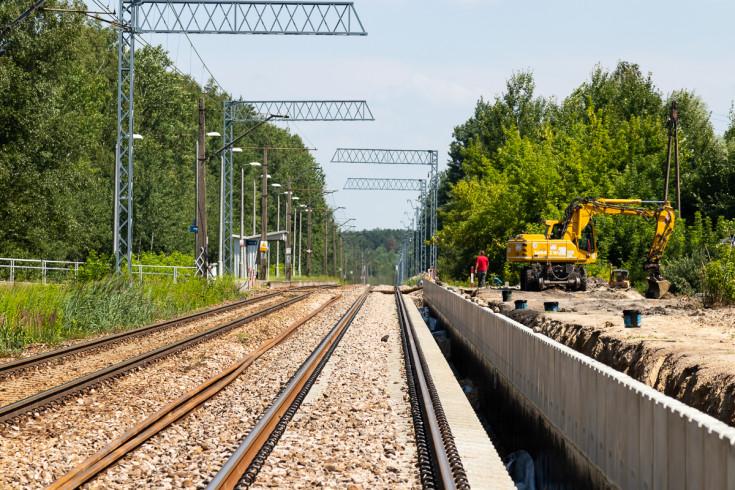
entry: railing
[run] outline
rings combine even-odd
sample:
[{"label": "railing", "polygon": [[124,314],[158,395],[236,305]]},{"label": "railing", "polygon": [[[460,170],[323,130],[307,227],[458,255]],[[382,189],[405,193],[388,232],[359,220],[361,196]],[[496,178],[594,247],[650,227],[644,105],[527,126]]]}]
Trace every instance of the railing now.
[{"label": "railing", "polygon": [[69,273],[73,272],[75,281],[76,280],[80,266],[84,265],[84,262],[61,261],[30,259],[0,258],[0,270],[5,269],[9,269],[9,282],[15,282],[18,271],[39,271],[43,284],[47,284],[47,279],[49,272],[53,273],[57,271],[61,271],[65,273]]},{"label": "railing", "polygon": [[[142,279],[144,275],[155,275],[172,276],[175,284],[177,283],[178,277],[182,276],[189,277],[194,276],[196,273],[197,267],[181,266],[151,265],[134,264],[132,266],[132,273]],[[167,271],[163,271],[160,269],[167,269]],[[148,269],[153,269],[153,271],[148,271]]]},{"label": "railing", "polygon": [[[3,271],[8,270],[7,280],[12,283],[19,279],[19,272],[22,273],[20,280],[29,281],[39,278],[47,285],[47,279],[69,279],[69,274],[73,273],[73,279],[77,280],[80,267],[84,266],[86,262],[60,261],[34,259],[0,258],[0,281],[6,275]],[[133,264],[131,272],[142,280],[144,275],[155,275],[172,276],[175,284],[180,276],[189,277],[196,273],[196,267],[180,266],[150,265]]]}]

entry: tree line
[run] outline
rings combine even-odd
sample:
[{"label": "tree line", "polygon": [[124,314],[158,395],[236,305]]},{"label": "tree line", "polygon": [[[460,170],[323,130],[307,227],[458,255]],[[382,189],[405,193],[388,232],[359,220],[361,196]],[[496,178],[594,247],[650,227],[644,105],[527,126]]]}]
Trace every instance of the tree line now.
[{"label": "tree line", "polygon": [[[106,254],[112,251],[113,203],[117,98],[117,31],[79,14],[64,12],[38,11],[20,23],[0,40],[0,147],[0,257],[84,260],[92,249]],[[178,72],[163,47],[143,45],[135,51],[135,105],[134,132],[144,136],[134,144],[133,254],[182,252],[194,255],[194,234],[188,231],[194,217],[194,172],[199,97],[205,96],[207,131],[222,132],[223,102],[233,98],[211,80],[203,87],[189,76]],[[260,216],[260,169],[248,163],[263,160],[262,150],[246,150],[233,154],[233,212],[234,232],[239,234],[241,169],[245,170],[245,235],[252,233],[253,180],[258,193],[255,213]],[[316,164],[308,151],[272,151],[268,153],[268,172],[273,183],[283,183]],[[207,170],[208,231],[211,260],[217,260],[220,158],[210,158]],[[299,135],[266,123],[237,144],[250,147],[305,148]],[[325,220],[333,219],[323,198],[318,192],[296,193],[304,204],[312,196],[313,253],[315,274],[322,271],[323,244],[320,231]],[[305,189],[324,189],[324,174],[319,170],[305,173],[292,186]],[[25,9],[17,2],[3,2],[0,6],[0,26],[7,26]],[[277,192],[271,187],[268,200],[268,230],[275,230],[277,219]],[[85,4],[76,0],[49,0],[43,7],[62,9],[83,9]],[[206,151],[209,156],[222,146],[222,138],[208,138]],[[255,123],[235,123],[234,136],[244,132]],[[280,225],[285,228],[285,196],[281,196]]]},{"label": "tree line", "polygon": [[[506,239],[521,232],[541,232],[541,219],[560,219],[567,204],[577,196],[663,200],[669,118],[671,102],[677,102],[679,121],[679,159],[681,171],[681,215],[663,261],[681,291],[701,288],[701,272],[706,262],[717,259],[718,242],[734,233],[735,207],[735,127],[731,110],[729,129],[721,137],[714,132],[705,102],[692,90],[680,89],[664,95],[655,85],[652,74],[644,75],[638,65],[621,60],[613,70],[595,65],[588,79],[563,98],[537,96],[532,71],[513,72],[503,92],[488,101],[480,98],[471,117],[454,130],[447,169],[443,172],[440,193],[439,271],[450,278],[465,279],[477,253],[484,248],[491,262],[491,271],[507,280],[516,280],[518,271],[505,263]],[[601,259],[591,272],[603,275],[609,264],[630,269],[636,280],[643,280],[642,260],[652,241],[653,226],[636,217],[598,216],[596,220]],[[673,170],[668,197],[676,209]]]}]

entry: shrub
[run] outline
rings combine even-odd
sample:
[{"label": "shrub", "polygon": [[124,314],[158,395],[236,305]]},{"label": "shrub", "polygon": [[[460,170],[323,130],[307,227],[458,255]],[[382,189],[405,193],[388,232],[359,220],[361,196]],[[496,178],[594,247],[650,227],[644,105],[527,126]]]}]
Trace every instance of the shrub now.
[{"label": "shrub", "polygon": [[107,254],[99,254],[93,249],[89,254],[84,265],[79,268],[78,277],[79,281],[84,281],[101,280],[112,272],[113,266],[112,257]]},{"label": "shrub", "polygon": [[705,302],[710,305],[719,304],[730,304],[735,303],[735,248],[723,244],[718,247],[718,259],[708,263],[705,268],[704,286],[705,296]]},{"label": "shrub", "polygon": [[662,267],[662,272],[664,277],[671,282],[672,292],[687,295],[692,295],[696,292],[703,291],[704,272],[708,259],[703,250],[698,250],[689,255],[684,255],[671,260],[666,260]]}]

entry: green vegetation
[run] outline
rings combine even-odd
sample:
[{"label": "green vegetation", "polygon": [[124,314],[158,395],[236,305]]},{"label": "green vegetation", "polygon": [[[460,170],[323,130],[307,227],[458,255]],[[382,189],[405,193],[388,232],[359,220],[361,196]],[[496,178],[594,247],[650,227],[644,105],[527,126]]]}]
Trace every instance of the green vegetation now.
[{"label": "green vegetation", "polygon": [[[396,281],[396,267],[406,231],[404,230],[377,229],[373,230],[344,232],[345,248],[346,270],[351,276],[347,276],[349,282],[360,283],[363,271],[366,276],[366,282],[372,285],[384,284],[393,285]],[[349,280],[352,276],[355,280]]]},{"label": "green vegetation", "polygon": [[[0,48],[6,50],[0,58],[0,163],[0,195],[4,196],[0,212],[0,257],[85,261],[93,249],[101,255],[112,253],[112,218],[117,99],[117,31],[77,13],[36,11],[2,38]],[[134,164],[133,253],[138,256],[145,252],[159,254],[193,253],[194,239],[189,230],[194,214],[194,167],[199,97],[205,97],[207,130],[222,132],[223,101],[234,99],[211,82],[202,88],[196,81],[173,70],[173,63],[162,47],[138,46],[135,58],[135,131],[145,138],[136,142]],[[268,170],[273,182],[283,183],[316,164],[309,152],[271,150],[268,154]],[[252,202],[252,182],[260,179],[260,170],[247,163],[262,160],[263,150],[245,150],[233,156],[234,194],[234,223],[240,222],[240,171],[245,170],[245,204]],[[301,137],[267,123],[239,142],[246,147],[304,148]],[[208,243],[218,243],[219,158],[210,158],[207,170]],[[322,231],[325,219],[331,219],[322,196],[301,195],[302,203],[312,196],[312,227]],[[0,2],[0,25],[6,26],[28,7],[20,2]],[[324,189],[324,174],[318,170],[307,173],[293,183],[297,188]],[[71,0],[48,0],[43,6],[52,9],[85,8],[81,1]],[[277,221],[277,199],[273,193],[268,200],[269,229],[274,229]],[[206,152],[209,157],[222,146],[222,138],[207,138]],[[314,241],[314,268],[321,271],[322,241]],[[232,131],[237,137],[255,123],[236,123]],[[252,207],[246,205],[245,223],[252,222]],[[217,261],[217,246],[211,246],[210,260]],[[281,212],[285,212],[285,199],[281,198]]]},{"label": "green vegetation", "polygon": [[70,285],[57,285],[17,284],[1,289],[0,302],[0,355],[7,355],[20,349],[29,343],[40,342],[54,344],[67,340],[150,324],[159,319],[172,317],[196,309],[236,298],[238,295],[231,279],[205,282],[195,278],[180,281],[176,284],[169,278],[149,278],[141,282],[126,276],[116,276],[97,281],[80,282]]},{"label": "green vegetation", "polygon": [[[731,282],[727,256],[716,243],[732,232],[735,210],[735,123],[721,138],[714,134],[706,105],[696,94],[683,89],[664,96],[655,86],[651,75],[644,76],[636,64],[622,62],[611,72],[597,65],[588,79],[564,99],[537,97],[531,72],[514,73],[508,81],[505,92],[491,101],[479,100],[472,118],[455,128],[448,169],[444,172],[440,192],[440,245],[439,272],[448,278],[465,280],[477,253],[484,248],[491,264],[490,270],[506,281],[517,281],[518,266],[509,267],[505,260],[506,239],[521,232],[540,232],[540,219],[560,219],[567,204],[575,197],[585,196],[663,200],[669,106],[674,99],[678,106],[682,217],[677,221],[675,234],[663,257],[664,273],[671,278],[678,292],[711,291],[708,280]],[[630,270],[633,282],[640,283],[646,279],[641,265],[652,240],[653,226],[638,217],[596,216],[600,260],[588,272],[606,277],[609,265]],[[676,200],[673,177],[668,199]],[[726,298],[729,286],[721,289]]]}]

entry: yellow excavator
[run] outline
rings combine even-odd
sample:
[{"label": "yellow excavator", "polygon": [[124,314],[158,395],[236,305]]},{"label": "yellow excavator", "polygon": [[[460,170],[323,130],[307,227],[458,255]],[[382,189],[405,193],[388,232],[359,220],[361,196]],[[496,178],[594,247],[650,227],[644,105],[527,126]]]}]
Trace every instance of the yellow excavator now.
[{"label": "yellow excavator", "polygon": [[[507,261],[528,264],[521,272],[521,290],[528,291],[540,290],[553,285],[562,285],[573,291],[585,291],[587,284],[587,275],[584,265],[594,263],[597,258],[596,232],[590,219],[597,214],[636,215],[655,223],[655,235],[643,267],[649,274],[647,296],[651,298],[659,298],[668,291],[671,284],[662,277],[659,263],[666,245],[673,231],[675,217],[673,209],[668,201],[643,201],[639,199],[611,199],[586,197],[574,199],[567,207],[562,221],[546,220],[541,222],[546,226],[545,234],[520,234],[508,240]],[[649,208],[643,205],[654,205]]]}]

